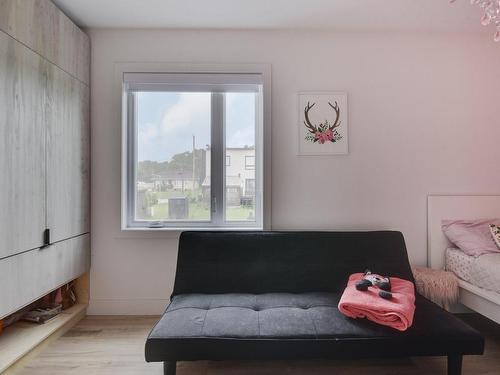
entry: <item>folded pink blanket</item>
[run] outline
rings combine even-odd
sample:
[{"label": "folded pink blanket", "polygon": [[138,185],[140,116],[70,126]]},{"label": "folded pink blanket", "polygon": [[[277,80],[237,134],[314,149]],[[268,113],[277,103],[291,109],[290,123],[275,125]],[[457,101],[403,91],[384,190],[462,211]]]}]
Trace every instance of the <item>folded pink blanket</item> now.
[{"label": "folded pink blanket", "polygon": [[388,300],[381,298],[378,294],[380,290],[376,287],[369,287],[367,291],[358,291],[355,286],[355,283],[363,278],[363,272],[350,275],[348,284],[339,302],[339,310],[345,315],[352,318],[366,318],[376,323],[404,331],[412,325],[415,308],[415,298],[414,285],[409,281],[393,277],[390,277],[391,285],[392,299]]}]

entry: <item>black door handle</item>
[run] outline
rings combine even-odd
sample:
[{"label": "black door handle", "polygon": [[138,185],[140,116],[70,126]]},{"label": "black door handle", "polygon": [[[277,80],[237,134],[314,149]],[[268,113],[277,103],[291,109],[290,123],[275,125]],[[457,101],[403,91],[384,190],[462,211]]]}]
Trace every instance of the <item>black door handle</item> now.
[{"label": "black door handle", "polygon": [[49,230],[48,228],[44,230],[43,235],[43,244],[41,248],[44,248],[50,246],[50,228]]}]

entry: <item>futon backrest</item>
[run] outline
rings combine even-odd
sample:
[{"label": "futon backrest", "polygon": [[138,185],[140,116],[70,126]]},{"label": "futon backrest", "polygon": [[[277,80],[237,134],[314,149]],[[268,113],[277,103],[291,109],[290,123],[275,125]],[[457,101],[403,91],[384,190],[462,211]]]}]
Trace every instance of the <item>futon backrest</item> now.
[{"label": "futon backrest", "polygon": [[250,293],[289,292],[294,293],[320,291],[329,292],[341,292],[345,286],[349,275],[356,272],[363,272],[367,269],[379,274],[398,277],[414,282],[402,233],[391,231],[361,232],[304,232],[195,231],[182,233],[180,237],[176,275],[173,295],[189,293]]}]

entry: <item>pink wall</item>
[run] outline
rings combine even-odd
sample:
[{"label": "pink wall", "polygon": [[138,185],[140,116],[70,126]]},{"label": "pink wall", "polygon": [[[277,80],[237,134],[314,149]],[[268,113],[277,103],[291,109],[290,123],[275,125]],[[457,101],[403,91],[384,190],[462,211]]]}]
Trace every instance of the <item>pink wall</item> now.
[{"label": "pink wall", "polygon": [[[177,235],[169,233],[133,233],[120,231],[120,95],[114,81],[114,62],[177,62],[272,63],[272,171],[272,229],[395,229],[404,232],[412,263],[426,264],[426,198],[428,194],[446,193],[463,194],[499,194],[500,128],[499,124],[500,46],[483,35],[306,32],[268,31],[239,31],[99,30],[89,30],[92,42],[92,232],[91,314],[156,314],[161,312],[171,291],[176,259]],[[297,157],[297,91],[346,90],[349,95],[349,156]]]}]

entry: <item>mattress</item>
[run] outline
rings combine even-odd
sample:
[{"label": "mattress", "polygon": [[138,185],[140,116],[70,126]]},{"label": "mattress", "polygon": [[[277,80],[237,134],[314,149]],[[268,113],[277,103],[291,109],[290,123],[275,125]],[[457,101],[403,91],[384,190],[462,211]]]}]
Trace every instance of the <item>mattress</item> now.
[{"label": "mattress", "polygon": [[451,248],[446,250],[446,269],[455,273],[457,277],[478,287],[498,293],[500,293],[500,253],[485,254],[476,258],[468,255],[458,249],[453,249]]}]

